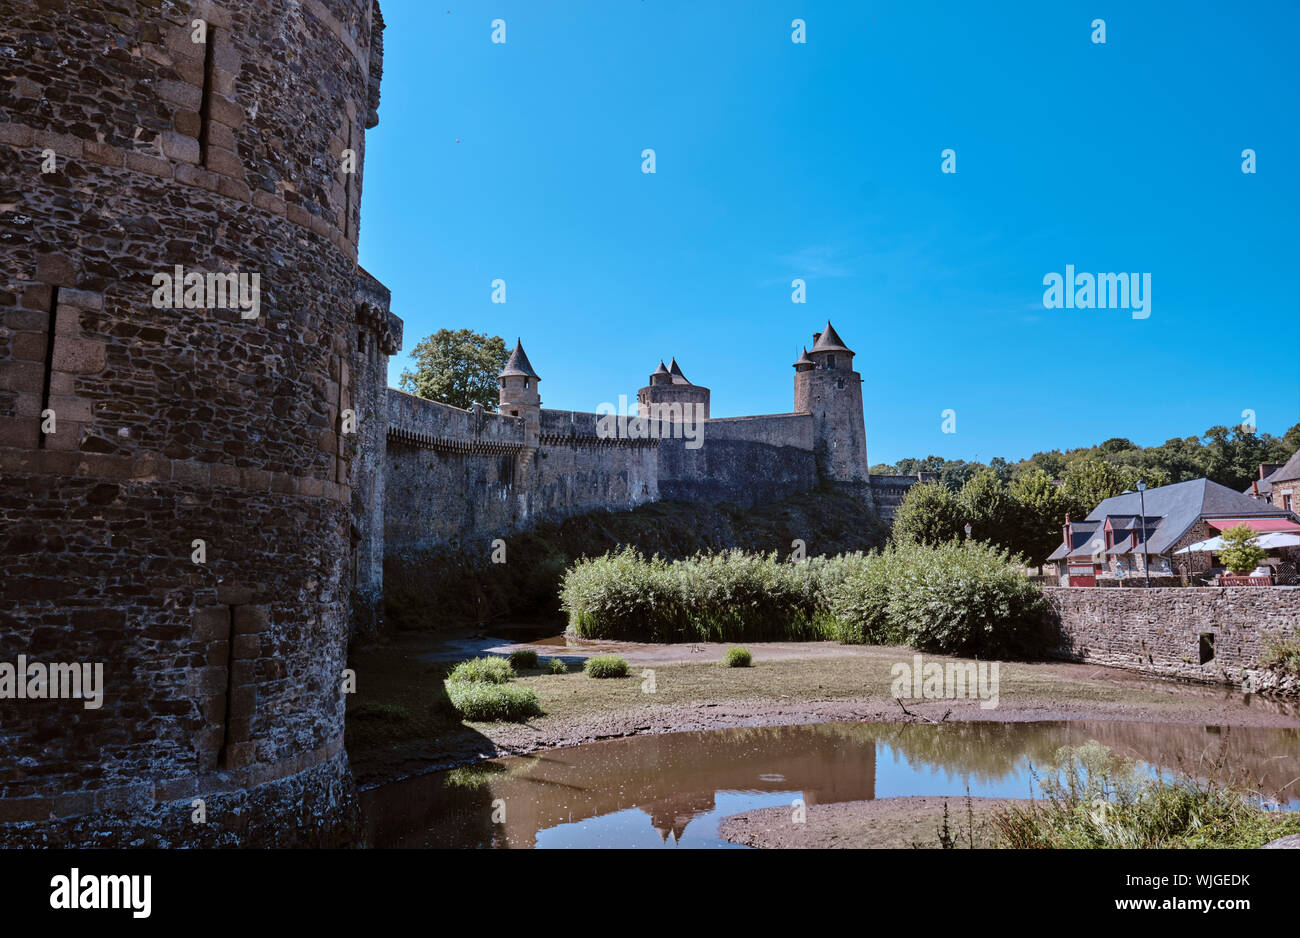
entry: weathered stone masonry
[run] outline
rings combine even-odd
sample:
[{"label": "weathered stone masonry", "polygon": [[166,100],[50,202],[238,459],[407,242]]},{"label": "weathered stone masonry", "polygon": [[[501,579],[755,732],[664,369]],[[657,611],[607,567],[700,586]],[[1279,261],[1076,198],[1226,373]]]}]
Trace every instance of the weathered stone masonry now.
[{"label": "weathered stone masonry", "polygon": [[[352,836],[354,797],[342,741],[344,701],[340,691],[354,588],[374,587],[375,557],[361,556],[383,442],[370,384],[401,337],[386,296],[356,265],[365,128],[377,123],[382,20],[371,0],[71,3],[0,0],[0,559],[0,661],[104,662],[106,688],[101,710],[84,709],[80,700],[0,700],[0,843],[341,843]],[[192,271],[260,273],[261,316],[245,321],[237,309],[155,309],[151,304],[153,274],[179,264]],[[358,434],[341,433],[341,413],[360,410]],[[357,174],[339,171],[344,148],[357,151]],[[195,797],[206,802],[207,824],[190,822]],[[209,24],[206,44],[190,38],[195,17]],[[190,561],[195,539],[206,541],[206,564]],[[40,413],[55,412],[56,432],[41,433]],[[40,172],[45,150],[56,154],[57,172]]]},{"label": "weathered stone masonry", "polygon": [[1044,590],[1053,614],[1051,638],[1058,656],[1130,669],[1161,676],[1227,684],[1288,695],[1300,695],[1300,679],[1282,676],[1259,665],[1274,640],[1300,638],[1300,588],[1209,587],[1203,588],[1155,587],[1148,589],[1048,588]]}]

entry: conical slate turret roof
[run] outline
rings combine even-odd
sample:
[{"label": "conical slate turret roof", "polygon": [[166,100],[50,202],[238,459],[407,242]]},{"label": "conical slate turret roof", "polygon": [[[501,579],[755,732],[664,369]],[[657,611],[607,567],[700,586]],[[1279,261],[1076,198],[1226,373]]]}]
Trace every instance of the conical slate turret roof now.
[{"label": "conical slate turret roof", "polygon": [[835,351],[852,352],[844,344],[828,320],[825,330],[817,334],[812,353]]},{"label": "conical slate turret roof", "polygon": [[814,365],[813,360],[809,357],[807,348],[805,346],[800,357],[796,361],[793,366],[797,368],[802,365]]},{"label": "conical slate turret roof", "polygon": [[540,380],[540,376],[534,371],[522,346],[521,342],[517,337],[517,343],[499,377],[512,376],[523,376]]},{"label": "conical slate turret roof", "polygon": [[669,368],[670,373],[674,379],[674,383],[681,384],[691,384],[685,377],[674,357],[671,361]]},{"label": "conical slate turret roof", "polygon": [[671,374],[661,359],[656,370],[652,374],[656,375],[661,374]]}]

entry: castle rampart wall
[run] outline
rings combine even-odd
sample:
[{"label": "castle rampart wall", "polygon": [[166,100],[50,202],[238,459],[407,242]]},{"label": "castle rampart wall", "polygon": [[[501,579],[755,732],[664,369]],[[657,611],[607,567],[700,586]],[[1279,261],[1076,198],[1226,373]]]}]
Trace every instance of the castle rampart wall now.
[{"label": "castle rampart wall", "polygon": [[626,510],[657,499],[656,440],[601,440],[596,433],[597,414],[567,411],[541,410],[539,447],[525,447],[523,419],[460,409],[389,389],[389,422],[385,516],[385,552],[392,560],[413,559],[421,552],[455,544],[489,552],[491,540],[537,524],[595,510]]},{"label": "castle rampart wall", "polygon": [[713,419],[705,421],[699,447],[681,438],[661,440],[658,457],[659,495],[665,499],[711,503],[729,502],[744,508],[777,500],[816,487],[818,479],[814,452],[813,419],[809,414],[791,414]]}]

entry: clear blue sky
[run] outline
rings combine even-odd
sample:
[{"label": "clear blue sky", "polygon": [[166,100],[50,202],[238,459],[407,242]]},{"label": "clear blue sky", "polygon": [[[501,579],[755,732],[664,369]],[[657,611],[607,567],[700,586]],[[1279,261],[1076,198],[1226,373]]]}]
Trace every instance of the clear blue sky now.
[{"label": "clear blue sky", "polygon": [[[636,392],[661,358],[675,356],[691,381],[711,387],[714,416],[790,412],[793,360],[828,317],[858,357],[872,463],[930,454],[987,461],[1126,436],[1145,446],[1240,421],[1243,409],[1255,410],[1260,430],[1278,433],[1300,420],[1300,257],[1298,13],[1295,0],[1233,4],[1073,2],[976,3],[654,0],[381,0],[387,25],[380,125],[368,132],[360,262],[393,290],[393,310],[406,321],[405,350],[390,362],[395,385],[415,342],[439,328],[470,328],[522,341],[540,376],[544,407],[585,410]],[[1151,273],[1151,317],[1136,321],[1127,310],[1045,310],[1043,277],[1072,264],[1079,271]],[[806,278],[808,303],[791,304],[791,279]],[[957,174],[940,173],[942,149],[957,151]],[[507,281],[507,304],[490,303],[493,278]],[[789,41],[794,18],[807,21],[807,44]],[[1242,174],[1242,149],[1257,151],[1258,173]],[[641,173],[641,151],[656,149],[657,173]],[[1090,22],[1105,18],[1107,44],[1092,43]],[[941,433],[942,410],[956,410],[957,434]],[[506,20],[506,44],[490,42],[494,18]]]}]

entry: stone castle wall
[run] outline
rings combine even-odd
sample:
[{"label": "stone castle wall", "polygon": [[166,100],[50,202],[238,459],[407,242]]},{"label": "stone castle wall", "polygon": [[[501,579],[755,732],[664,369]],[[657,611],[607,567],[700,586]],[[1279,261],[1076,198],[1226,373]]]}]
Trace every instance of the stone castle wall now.
[{"label": "stone castle wall", "polygon": [[1160,676],[1210,682],[1300,696],[1300,678],[1285,678],[1260,666],[1273,640],[1300,639],[1300,587],[1236,587],[1112,589],[1050,587],[1043,589],[1052,610],[1050,640],[1057,656],[1130,669]]},{"label": "stone castle wall", "polygon": [[[380,68],[374,38],[382,25],[370,0],[305,0],[301,5],[228,0],[183,6],[119,0],[110,16],[99,5],[4,1],[0,29],[7,64],[0,81],[0,272],[0,631],[0,660],[104,664],[103,707],[86,710],[81,700],[5,700],[0,715],[0,842],[95,843],[336,842],[349,836],[350,779],[342,746],[344,699],[341,692],[355,571],[353,490],[358,440],[340,432],[340,413],[356,407],[358,347],[356,251],[365,127],[373,124]],[[154,274],[186,271],[260,274],[260,316],[245,320],[238,309],[154,307]],[[192,42],[190,22],[199,16],[209,23],[207,43]],[[358,173],[339,171],[344,148],[357,150]],[[190,822],[193,798],[207,801],[206,824]],[[54,432],[42,432],[41,411],[54,411]],[[206,563],[192,561],[193,543],[205,541]],[[56,155],[56,172],[41,172],[47,149]]]},{"label": "stone castle wall", "polygon": [[806,413],[714,419],[705,422],[699,448],[690,448],[686,440],[679,438],[660,441],[658,466],[660,495],[665,499],[710,503],[726,502],[748,508],[810,490],[817,485],[818,479],[814,449],[813,418]]},{"label": "stone castle wall", "polygon": [[485,551],[492,540],[534,525],[592,511],[623,511],[661,499],[754,506],[813,489],[818,483],[810,414],[794,414],[708,420],[697,449],[670,422],[646,421],[650,429],[645,438],[601,439],[598,414],[544,409],[540,410],[538,446],[527,446],[524,419],[459,409],[389,389],[389,435],[386,461],[385,551],[391,557],[468,542]]},{"label": "stone castle wall", "polygon": [[596,435],[596,414],[542,409],[539,446],[527,446],[523,417],[509,417],[482,410],[468,411],[388,389],[390,430],[386,463],[385,552],[394,559],[451,545],[461,545],[489,552],[491,540],[540,523],[596,510],[626,510],[657,499],[655,440],[602,440]]}]

